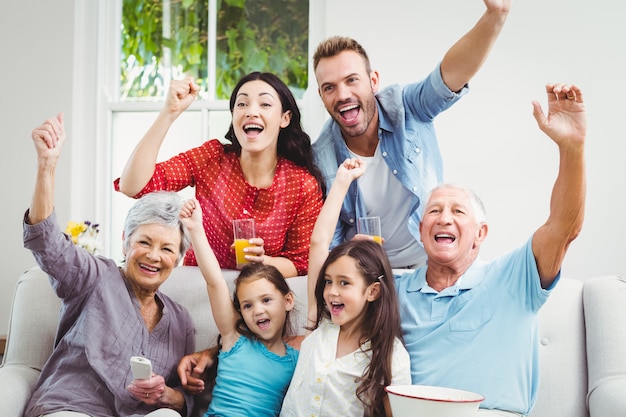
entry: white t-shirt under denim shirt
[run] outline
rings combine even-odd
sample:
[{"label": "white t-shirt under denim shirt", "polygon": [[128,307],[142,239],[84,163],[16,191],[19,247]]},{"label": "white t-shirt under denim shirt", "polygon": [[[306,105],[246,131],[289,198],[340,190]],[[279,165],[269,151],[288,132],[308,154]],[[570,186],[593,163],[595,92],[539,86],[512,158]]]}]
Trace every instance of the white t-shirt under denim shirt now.
[{"label": "white t-shirt under denim shirt", "polygon": [[363,160],[366,164],[365,173],[357,180],[359,192],[366,206],[368,217],[376,216],[380,217],[382,237],[385,241],[383,247],[387,254],[393,268],[398,268],[425,263],[426,257],[423,248],[408,229],[407,218],[399,213],[407,213],[411,212],[412,195],[397,179],[390,171],[384,160],[379,147],[377,147],[373,157],[366,157],[358,155],[350,151],[351,156]]}]

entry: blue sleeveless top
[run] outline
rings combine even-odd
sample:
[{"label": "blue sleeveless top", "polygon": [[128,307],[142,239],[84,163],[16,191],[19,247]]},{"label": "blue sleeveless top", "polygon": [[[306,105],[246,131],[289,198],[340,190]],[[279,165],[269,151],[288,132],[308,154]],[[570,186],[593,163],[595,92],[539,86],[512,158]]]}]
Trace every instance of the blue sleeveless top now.
[{"label": "blue sleeveless top", "polygon": [[279,415],[283,400],[291,380],[297,362],[298,351],[286,344],[286,354],[281,356],[269,351],[260,341],[251,340],[241,335],[235,345],[228,352],[220,351],[216,381],[211,402],[204,417],[213,416],[248,416],[255,417]]}]

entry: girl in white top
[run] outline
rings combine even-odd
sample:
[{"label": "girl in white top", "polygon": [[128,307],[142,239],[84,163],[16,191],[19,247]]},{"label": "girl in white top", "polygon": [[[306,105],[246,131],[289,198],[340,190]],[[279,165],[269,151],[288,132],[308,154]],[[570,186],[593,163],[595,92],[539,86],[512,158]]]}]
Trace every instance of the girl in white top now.
[{"label": "girl in white top", "polygon": [[295,372],[283,403],[281,416],[378,416],[391,415],[385,389],[388,384],[411,384],[409,356],[401,341],[400,317],[392,270],[382,246],[371,240],[354,240],[346,242],[328,252],[342,203],[351,182],[363,174],[366,165],[359,159],[347,159],[340,167],[313,230],[309,255],[308,296],[308,332],[303,342]]}]

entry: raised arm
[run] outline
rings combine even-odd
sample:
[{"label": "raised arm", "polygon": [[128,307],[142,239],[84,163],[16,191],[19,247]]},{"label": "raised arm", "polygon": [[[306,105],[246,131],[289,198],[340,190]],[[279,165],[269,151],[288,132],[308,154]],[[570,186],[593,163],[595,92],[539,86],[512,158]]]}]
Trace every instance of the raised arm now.
[{"label": "raised arm", "polygon": [[54,193],[55,173],[58,160],[65,140],[64,121],[63,115],[61,112],[58,116],[48,119],[40,126],[34,129],[31,136],[37,152],[37,176],[31,204],[28,216],[28,224],[36,224],[44,220],[50,216],[54,209]]},{"label": "raised arm", "polygon": [[315,296],[315,289],[319,273],[327,257],[343,201],[351,183],[365,172],[365,163],[358,159],[346,159],[339,167],[334,181],[330,189],[313,229],[309,253],[309,263],[307,289],[308,297],[308,325],[315,325],[317,320],[317,304]]},{"label": "raised arm", "polygon": [[190,106],[197,96],[199,91],[199,86],[195,84],[192,78],[187,78],[182,80],[172,80],[170,85],[164,106],[154,122],[134,149],[125,166],[119,181],[120,191],[128,196],[133,197],[143,189],[153,175],[159,151],[166,134],[173,123],[184,110]]},{"label": "raised arm", "polygon": [[202,211],[198,202],[194,198],[186,201],[181,210],[180,217],[190,236],[200,271],[205,279],[214,320],[222,337],[222,346],[226,351],[236,342],[239,336],[236,330],[236,323],[239,317],[238,313],[233,305],[228,286],[222,275],[220,266],[208,242],[202,222]]},{"label": "raised arm", "polygon": [[576,85],[548,84],[546,88],[548,99],[548,112],[546,116],[538,102],[533,101],[533,114],[541,130],[545,133],[558,145],[560,164],[557,178],[552,191],[549,218],[535,233],[533,237],[532,246],[543,288],[548,288],[553,282],[560,269],[568,246],[579,234],[583,223],[586,187],[584,148],[587,127],[586,114],[582,92]]},{"label": "raised arm", "polygon": [[450,90],[457,92],[461,90],[481,68],[504,25],[511,6],[511,0],[484,0],[487,9],[473,28],[460,39],[448,50],[441,63],[441,70],[443,80]]}]

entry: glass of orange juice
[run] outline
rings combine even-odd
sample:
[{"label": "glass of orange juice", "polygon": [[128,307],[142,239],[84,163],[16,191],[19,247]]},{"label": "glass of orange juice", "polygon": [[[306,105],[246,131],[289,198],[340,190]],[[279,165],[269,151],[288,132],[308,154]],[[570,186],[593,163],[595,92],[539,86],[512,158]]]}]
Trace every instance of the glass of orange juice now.
[{"label": "glass of orange juice", "polygon": [[382,243],[380,217],[376,216],[371,217],[359,217],[357,220],[357,233],[372,236],[375,242],[382,245]]},{"label": "glass of orange juice", "polygon": [[249,241],[255,237],[255,228],[254,219],[249,218],[247,219],[239,219],[233,220],[234,242],[237,268],[240,269],[248,262],[245,258],[244,248],[252,246]]}]

